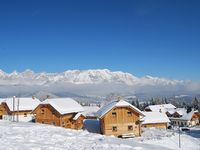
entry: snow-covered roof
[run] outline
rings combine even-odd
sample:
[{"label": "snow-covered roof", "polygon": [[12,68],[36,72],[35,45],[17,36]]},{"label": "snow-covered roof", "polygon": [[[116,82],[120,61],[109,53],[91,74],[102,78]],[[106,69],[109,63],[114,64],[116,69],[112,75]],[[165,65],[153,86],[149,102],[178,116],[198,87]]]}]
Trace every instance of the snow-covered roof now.
[{"label": "snow-covered roof", "polygon": [[178,113],[180,115],[184,115],[182,114],[186,111],[185,108],[178,108],[174,109],[168,109],[166,112],[170,113],[172,116],[175,112]]},{"label": "snow-covered roof", "polygon": [[83,114],[79,112],[80,113],[78,113],[74,116],[73,120],[77,120],[82,114],[83,116]]},{"label": "snow-covered roof", "polygon": [[173,113],[174,115],[175,110],[173,109],[169,109],[171,110],[167,110],[168,113],[172,115]]},{"label": "snow-covered roof", "polygon": [[187,110],[184,108],[179,108],[177,112],[178,113],[182,116],[180,117],[170,117],[170,119],[177,120],[188,120],[188,121],[192,119],[192,117],[195,112],[193,109],[191,112],[187,113]]},{"label": "snow-covered roof", "polygon": [[163,104],[159,105],[148,105],[150,106],[146,107],[152,111],[157,111],[166,112],[167,110],[171,110],[176,108],[174,105],[170,104]]},{"label": "snow-covered roof", "polygon": [[97,114],[98,117],[101,118],[108,112],[112,109],[116,107],[129,107],[136,111],[137,112],[141,115],[144,116],[143,112],[139,110],[139,109],[127,102],[123,100],[114,100],[110,102],[99,109],[96,114]]},{"label": "snow-covered roof", "polygon": [[170,122],[170,121],[166,114],[165,113],[161,113],[156,111],[154,112],[143,112],[145,116],[143,119],[143,120],[142,124],[146,124],[159,123],[166,123]]},{"label": "snow-covered roof", "polygon": [[182,116],[187,110],[183,108],[178,108],[178,110],[177,108],[175,112]]},{"label": "snow-covered roof", "polygon": [[5,99],[1,98],[0,99],[0,104],[3,102],[5,102]]},{"label": "snow-covered roof", "polygon": [[78,112],[82,112],[84,111],[83,107],[79,104],[74,99],[70,98],[56,98],[52,99],[47,99],[39,104],[49,104],[54,108],[61,114],[65,114]]},{"label": "snow-covered roof", "polygon": [[[14,100],[15,100],[15,104],[14,108],[16,112],[17,111],[18,105],[18,100],[19,102],[19,111],[32,110],[33,110],[37,107],[40,102],[40,100],[36,98],[28,97],[19,98],[15,97]],[[13,111],[13,98],[7,98],[5,102],[10,110],[11,111]]]},{"label": "snow-covered roof", "polygon": [[84,116],[95,116],[97,111],[100,109],[98,106],[83,106],[83,107],[85,111],[83,113]]}]

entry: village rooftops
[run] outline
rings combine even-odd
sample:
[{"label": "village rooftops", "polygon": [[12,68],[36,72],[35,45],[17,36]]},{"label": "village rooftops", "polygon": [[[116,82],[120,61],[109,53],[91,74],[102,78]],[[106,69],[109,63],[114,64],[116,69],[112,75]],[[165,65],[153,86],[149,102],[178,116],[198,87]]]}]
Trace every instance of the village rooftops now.
[{"label": "village rooftops", "polygon": [[99,109],[96,114],[97,114],[98,117],[101,118],[107,113],[114,108],[119,107],[128,107],[134,110],[141,115],[144,116],[144,113],[134,106],[127,102],[123,100],[114,100],[110,102]]},{"label": "village rooftops", "polygon": [[142,120],[143,120],[142,124],[147,124],[162,123],[169,123],[170,121],[166,114],[165,113],[161,113],[156,111],[154,112],[143,112],[145,116]]},{"label": "village rooftops", "polygon": [[40,103],[41,104],[48,104],[50,105],[55,109],[61,114],[63,115],[66,114],[72,113],[83,112],[84,110],[82,106],[77,102],[71,98],[57,98],[53,99],[47,99]]},{"label": "village rooftops", "polygon": [[177,113],[180,115],[183,115],[186,110],[185,108],[175,108],[177,109],[173,109],[167,110],[168,113],[172,115],[176,112]]},{"label": "village rooftops", "polygon": [[160,105],[150,105],[144,109],[147,109],[152,111],[156,111],[167,112],[169,110],[177,109],[176,108],[174,105],[170,104],[162,104]]},{"label": "village rooftops", "polygon": [[[40,102],[40,100],[36,98],[30,97],[26,97],[20,98],[14,97],[16,98],[8,98],[5,99],[5,103],[6,103],[10,111],[13,111],[13,99],[14,99],[14,111],[29,111],[29,110],[31,111],[37,107]],[[19,105],[19,110],[18,107],[18,103]]]},{"label": "village rooftops", "polygon": [[191,120],[193,115],[195,112],[193,109],[191,112],[187,113],[187,110],[184,108],[180,108],[182,109],[178,109],[177,111],[174,111],[178,113],[182,116],[180,117],[170,117],[170,119],[183,120],[190,121]]}]

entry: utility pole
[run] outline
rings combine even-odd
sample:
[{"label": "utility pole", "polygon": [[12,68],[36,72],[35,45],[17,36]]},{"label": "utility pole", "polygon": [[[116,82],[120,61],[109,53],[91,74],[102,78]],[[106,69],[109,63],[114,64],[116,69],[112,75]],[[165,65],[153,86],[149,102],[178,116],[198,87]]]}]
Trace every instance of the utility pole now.
[{"label": "utility pole", "polygon": [[15,120],[15,98],[17,97],[13,96],[13,111],[12,115],[13,119],[12,117],[13,123]]},{"label": "utility pole", "polygon": [[19,103],[20,99],[18,97],[17,102],[17,122],[19,122]]},{"label": "utility pole", "polygon": [[181,136],[180,138],[181,130],[179,125],[179,148],[181,148]]}]

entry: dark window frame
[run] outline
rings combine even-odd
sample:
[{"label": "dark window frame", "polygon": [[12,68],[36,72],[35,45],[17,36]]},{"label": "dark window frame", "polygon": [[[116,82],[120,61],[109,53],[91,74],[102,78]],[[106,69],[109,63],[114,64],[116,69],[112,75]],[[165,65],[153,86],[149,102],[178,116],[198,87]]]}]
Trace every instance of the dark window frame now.
[{"label": "dark window frame", "polygon": [[132,116],[132,112],[130,111],[128,111],[127,114],[130,118]]},{"label": "dark window frame", "polygon": [[113,132],[117,132],[117,126],[112,126],[112,130]]},{"label": "dark window frame", "polygon": [[132,125],[128,125],[128,131],[133,131],[133,126]]},{"label": "dark window frame", "polygon": [[117,117],[117,113],[116,112],[112,112],[112,116],[113,118]]}]

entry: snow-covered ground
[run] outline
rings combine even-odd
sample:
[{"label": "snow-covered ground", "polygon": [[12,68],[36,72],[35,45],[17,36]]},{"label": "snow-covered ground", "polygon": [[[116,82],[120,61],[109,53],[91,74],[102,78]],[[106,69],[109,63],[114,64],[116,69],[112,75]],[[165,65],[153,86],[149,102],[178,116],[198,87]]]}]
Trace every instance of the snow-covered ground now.
[{"label": "snow-covered ground", "polygon": [[135,140],[142,143],[146,143],[150,144],[163,146],[166,147],[173,149],[190,150],[200,150],[200,128],[191,128],[191,131],[189,132],[182,132],[180,135],[180,144],[181,148],[179,148],[179,136],[178,131],[169,130],[161,129],[157,129],[153,128],[149,129],[148,128],[146,129],[142,129],[145,131],[142,133],[142,137],[138,138],[135,138]]},{"label": "snow-covered ground", "polygon": [[[110,136],[105,136],[98,134],[90,133],[86,131],[79,130],[79,131],[48,125],[29,123],[16,123],[5,121],[0,121],[0,149],[5,150],[26,150],[30,149],[39,150],[69,150],[100,150],[98,149],[105,150],[161,150],[178,149],[177,142],[178,135],[175,133],[159,130],[152,129],[144,132],[142,137],[138,138],[126,139],[121,139]],[[200,138],[187,135],[181,135],[183,144],[181,149],[185,149],[198,150],[200,149]]]}]

